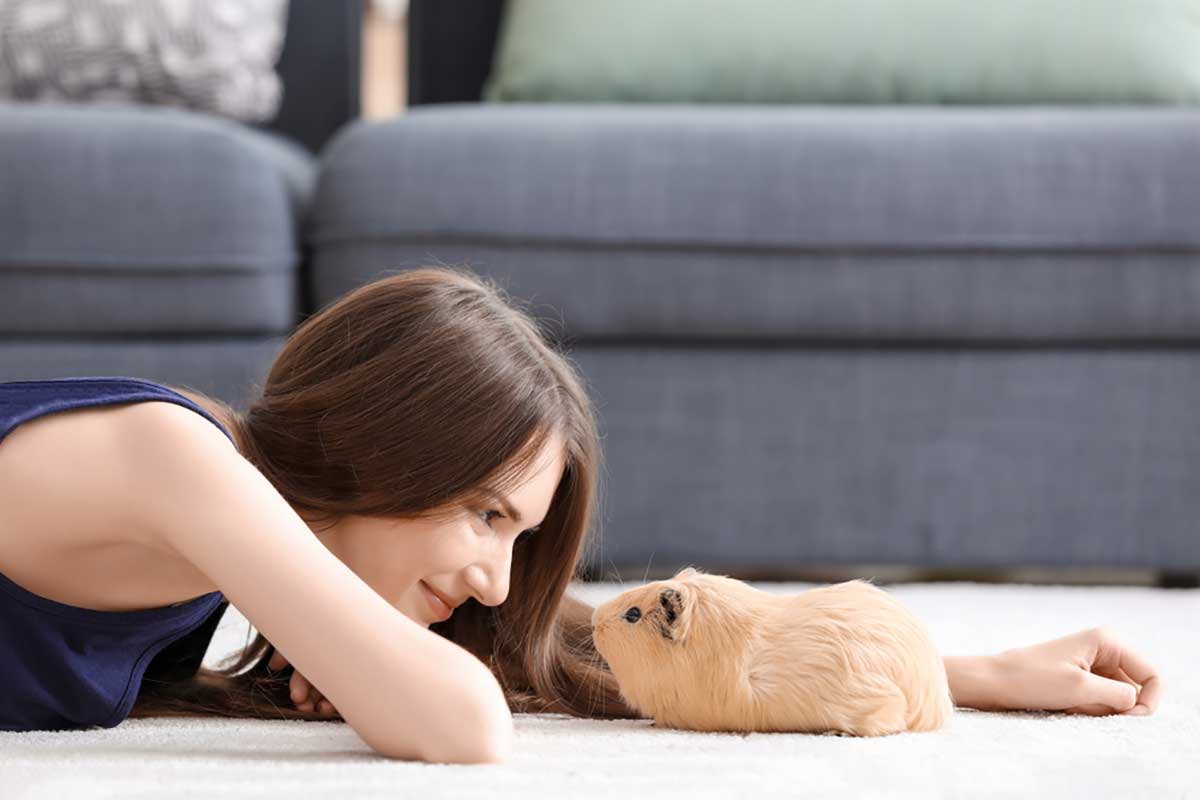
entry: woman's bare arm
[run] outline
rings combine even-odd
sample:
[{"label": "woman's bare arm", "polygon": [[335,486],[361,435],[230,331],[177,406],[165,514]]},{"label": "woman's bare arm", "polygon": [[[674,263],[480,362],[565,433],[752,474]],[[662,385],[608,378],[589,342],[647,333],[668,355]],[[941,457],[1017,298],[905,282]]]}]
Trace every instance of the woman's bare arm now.
[{"label": "woman's bare arm", "polygon": [[135,417],[126,414],[122,423],[131,425],[122,467],[130,478],[131,501],[138,504],[147,535],[184,558],[211,579],[257,630],[279,647],[337,708],[343,717],[374,750],[393,757],[443,762],[484,762],[504,760],[512,743],[512,718],[498,683],[485,665],[465,649],[432,632],[395,609],[325,547],[260,472],[243,458],[216,426],[193,411],[168,403],[146,403]]},{"label": "woman's bare arm", "polygon": [[1159,706],[1164,689],[1164,678],[1143,656],[1121,641],[1108,625],[1080,631],[1048,641],[984,656],[948,656],[943,659],[955,704],[990,711],[1028,709],[1099,715],[1117,714],[1150,715]]},{"label": "woman's bare arm", "polygon": [[995,705],[994,698],[997,692],[998,679],[996,667],[991,656],[982,655],[978,656],[944,656],[944,663],[952,697],[956,706],[970,707],[981,710],[992,710]]}]

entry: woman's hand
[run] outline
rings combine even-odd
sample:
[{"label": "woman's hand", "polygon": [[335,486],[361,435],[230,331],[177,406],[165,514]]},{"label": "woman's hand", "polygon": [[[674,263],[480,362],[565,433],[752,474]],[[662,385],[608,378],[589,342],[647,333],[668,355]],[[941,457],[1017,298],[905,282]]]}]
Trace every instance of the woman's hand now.
[{"label": "woman's hand", "polygon": [[[289,682],[290,692],[290,697],[297,709],[317,713],[323,716],[337,716],[336,710],[332,705],[299,671],[294,670]],[[268,663],[268,668],[273,671],[278,671],[287,666],[289,661],[276,649]]]},{"label": "woman's hand", "polygon": [[992,707],[996,710],[1050,710],[1099,716],[1112,714],[1149,715],[1158,707],[1163,689],[1163,680],[1147,661],[1117,640],[1112,630],[1103,626],[1082,631],[1039,644],[1007,650],[992,657],[997,668]]}]

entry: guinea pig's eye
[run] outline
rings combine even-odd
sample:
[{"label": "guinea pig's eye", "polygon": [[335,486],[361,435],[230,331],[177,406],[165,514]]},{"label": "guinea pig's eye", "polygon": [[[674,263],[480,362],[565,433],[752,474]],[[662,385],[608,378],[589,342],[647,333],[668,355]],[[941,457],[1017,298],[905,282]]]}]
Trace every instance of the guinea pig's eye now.
[{"label": "guinea pig's eye", "polygon": [[639,607],[631,607],[624,613],[624,619],[631,623],[635,623],[640,619],[641,613]]}]

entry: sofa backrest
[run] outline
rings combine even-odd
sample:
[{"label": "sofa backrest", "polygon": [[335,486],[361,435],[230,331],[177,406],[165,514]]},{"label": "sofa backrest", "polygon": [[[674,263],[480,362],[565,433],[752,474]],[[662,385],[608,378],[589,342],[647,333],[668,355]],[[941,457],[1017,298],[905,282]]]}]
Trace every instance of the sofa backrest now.
[{"label": "sofa backrest", "polygon": [[410,0],[408,26],[408,68],[407,104],[412,105],[446,102],[481,101],[483,85],[490,71],[501,17],[505,0]]},{"label": "sofa backrest", "polygon": [[278,68],[283,81],[282,107],[275,120],[264,126],[290,136],[315,152],[344,124],[360,114],[361,37],[362,32],[363,0],[289,0],[289,15],[284,45]]}]

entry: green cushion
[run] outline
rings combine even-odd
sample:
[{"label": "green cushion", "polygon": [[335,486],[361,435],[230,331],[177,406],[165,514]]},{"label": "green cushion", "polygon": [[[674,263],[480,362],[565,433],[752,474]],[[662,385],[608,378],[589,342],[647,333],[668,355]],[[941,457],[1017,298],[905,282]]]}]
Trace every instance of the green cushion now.
[{"label": "green cushion", "polygon": [[1036,103],[1046,102],[1194,104],[1200,97],[1200,0],[706,0],[508,0],[498,37],[495,61],[482,96],[489,101],[676,101],[699,102]]}]

